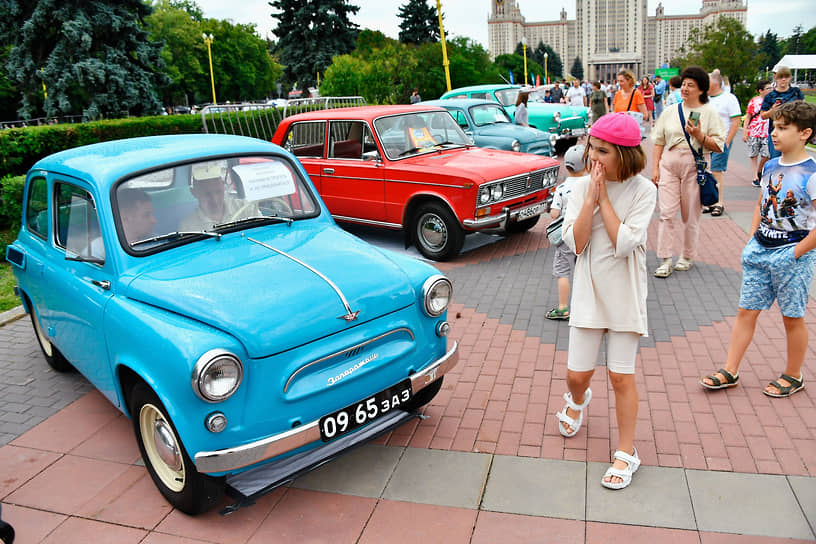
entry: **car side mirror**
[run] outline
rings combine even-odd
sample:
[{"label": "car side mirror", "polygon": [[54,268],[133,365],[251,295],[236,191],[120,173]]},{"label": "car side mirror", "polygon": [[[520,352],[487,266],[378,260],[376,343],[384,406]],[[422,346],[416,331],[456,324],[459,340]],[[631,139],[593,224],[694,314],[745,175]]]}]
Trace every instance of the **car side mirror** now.
[{"label": "car side mirror", "polygon": [[363,153],[362,156],[363,160],[368,161],[380,161],[381,159],[380,155],[378,150],[374,150]]}]

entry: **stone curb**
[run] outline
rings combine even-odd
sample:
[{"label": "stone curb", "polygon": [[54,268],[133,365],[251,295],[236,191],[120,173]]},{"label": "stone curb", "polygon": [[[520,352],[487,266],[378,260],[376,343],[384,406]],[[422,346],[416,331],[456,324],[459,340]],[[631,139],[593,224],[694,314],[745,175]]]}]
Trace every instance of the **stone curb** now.
[{"label": "stone curb", "polygon": [[0,313],[0,327],[24,317],[27,313],[22,305],[21,305],[7,311]]}]

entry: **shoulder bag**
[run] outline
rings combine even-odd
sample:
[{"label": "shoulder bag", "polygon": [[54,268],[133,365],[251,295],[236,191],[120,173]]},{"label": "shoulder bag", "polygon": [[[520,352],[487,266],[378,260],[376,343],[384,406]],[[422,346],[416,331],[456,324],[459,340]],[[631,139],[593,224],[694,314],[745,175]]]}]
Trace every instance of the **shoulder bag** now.
[{"label": "shoulder bag", "polygon": [[719,200],[719,195],[716,180],[713,175],[709,170],[701,148],[699,152],[695,150],[690,141],[690,137],[685,128],[685,118],[683,112],[682,104],[678,104],[678,110],[682,128],[687,142],[695,158],[697,173],[697,181],[700,186],[701,205],[710,206],[716,204]]},{"label": "shoulder bag", "polygon": [[564,215],[562,214],[548,225],[546,229],[547,236],[552,246],[556,246],[562,242],[562,226],[564,218]]}]

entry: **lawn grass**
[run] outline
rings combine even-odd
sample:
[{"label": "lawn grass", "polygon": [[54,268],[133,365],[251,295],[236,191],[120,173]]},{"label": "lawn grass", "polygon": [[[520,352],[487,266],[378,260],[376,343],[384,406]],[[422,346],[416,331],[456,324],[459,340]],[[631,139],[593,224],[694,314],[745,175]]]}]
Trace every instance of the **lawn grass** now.
[{"label": "lawn grass", "polygon": [[15,284],[15,280],[12,273],[11,265],[2,261],[0,264],[0,312],[8,310],[20,305],[20,300],[13,292],[13,288]]},{"label": "lawn grass", "polygon": [[808,93],[804,95],[805,99],[805,101],[812,104],[816,104],[816,94],[812,93]]}]

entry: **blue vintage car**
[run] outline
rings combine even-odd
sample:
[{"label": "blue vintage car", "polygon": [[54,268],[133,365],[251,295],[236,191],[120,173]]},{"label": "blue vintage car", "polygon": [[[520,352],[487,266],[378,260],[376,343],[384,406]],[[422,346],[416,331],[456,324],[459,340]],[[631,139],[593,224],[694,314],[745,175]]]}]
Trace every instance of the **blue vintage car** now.
[{"label": "blue vintage car", "polygon": [[548,134],[540,130],[515,124],[501,105],[493,101],[470,99],[447,99],[421,102],[423,106],[439,106],[448,110],[462,129],[474,142],[479,147],[528,153],[546,156],[552,156],[554,152],[553,145]]},{"label": "blue vintage car", "polygon": [[[536,101],[531,93],[530,99],[527,105],[529,125],[549,134],[554,147],[558,153],[562,153],[577,142],[579,138],[587,134],[589,125],[589,108],[573,106],[566,104],[547,103]],[[454,89],[443,94],[440,98],[445,100],[467,98],[495,101],[503,106],[511,118],[515,112],[515,103],[522,86],[507,84],[486,84]]]},{"label": "blue vintage car", "polygon": [[20,235],[7,251],[18,285],[17,289],[48,363],[58,371],[78,370],[131,419],[144,462],[157,487],[172,505],[187,513],[196,514],[215,506],[226,484],[247,500],[351,447],[391,429],[410,418],[439,391],[444,376],[457,362],[457,344],[448,347],[446,312],[452,284],[429,264],[373,247],[337,227],[298,160],[279,146],[256,139],[221,134],[138,138],[97,144],[61,152],[38,161],[27,175]]}]

